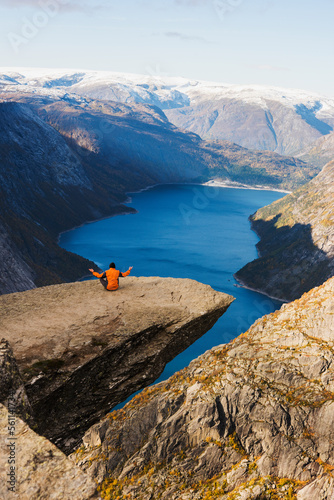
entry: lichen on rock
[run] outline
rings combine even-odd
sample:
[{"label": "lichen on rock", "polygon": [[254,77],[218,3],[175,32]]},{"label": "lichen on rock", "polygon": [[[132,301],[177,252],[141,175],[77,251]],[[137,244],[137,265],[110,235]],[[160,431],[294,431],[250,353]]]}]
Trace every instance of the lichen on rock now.
[{"label": "lichen on rock", "polygon": [[191,362],[189,366],[166,381],[146,389],[134,398],[121,410],[112,412],[85,434],[82,445],[71,457],[90,475],[99,482],[102,497],[106,499],[125,498],[144,500],[155,498],[178,500],[221,498],[225,500],[242,499],[272,499],[329,500],[334,497],[334,446],[332,438],[334,431],[334,277],[323,285],[310,291],[297,301],[283,306],[281,310],[261,318],[245,333],[226,345],[218,346]]}]

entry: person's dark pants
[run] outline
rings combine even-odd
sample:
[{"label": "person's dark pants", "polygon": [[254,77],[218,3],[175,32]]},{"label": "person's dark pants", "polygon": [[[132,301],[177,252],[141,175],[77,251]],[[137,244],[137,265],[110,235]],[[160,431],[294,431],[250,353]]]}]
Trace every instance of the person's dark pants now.
[{"label": "person's dark pants", "polygon": [[100,282],[104,287],[107,291],[116,291],[114,290],[109,290],[107,289],[108,283],[107,279],[105,278],[100,278]]},{"label": "person's dark pants", "polygon": [[107,279],[105,278],[100,278],[100,283],[105,287],[103,288],[107,289],[108,283]]}]

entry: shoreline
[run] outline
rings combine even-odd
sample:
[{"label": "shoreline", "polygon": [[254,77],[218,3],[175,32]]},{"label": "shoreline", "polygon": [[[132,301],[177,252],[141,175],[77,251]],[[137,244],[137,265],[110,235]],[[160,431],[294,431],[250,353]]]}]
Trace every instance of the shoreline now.
[{"label": "shoreline", "polygon": [[262,185],[256,185],[254,186],[240,183],[233,181],[224,181],[210,180],[205,183],[201,184],[201,185],[213,187],[222,187],[236,189],[260,190],[262,190],[278,192],[289,194],[293,193],[292,192],[287,190],[279,189],[268,186]]},{"label": "shoreline", "polygon": [[[147,191],[156,187],[161,186],[184,185],[205,186],[223,188],[239,189],[256,190],[261,190],[268,191],[279,192],[287,194],[291,194],[293,192],[288,190],[278,189],[270,186],[262,185],[252,185],[244,184],[233,181],[225,180],[227,181],[220,181],[212,179],[208,181],[200,183],[201,182],[182,182],[178,183],[174,182],[168,183],[160,183],[151,185],[141,189],[137,191],[125,192],[126,195],[136,194]],[[123,202],[126,204],[132,201],[131,195],[128,199],[129,201]]]},{"label": "shoreline", "polygon": [[283,304],[288,303],[290,302],[284,299],[281,299],[277,297],[269,295],[269,294],[262,291],[248,286],[241,280],[234,275],[236,274],[233,274],[234,279],[237,281],[238,285],[234,285],[241,288],[242,288],[258,293],[267,297],[271,299],[282,303]]},{"label": "shoreline", "polygon": [[[74,230],[82,227],[88,224],[90,224],[104,220],[108,219],[112,217],[124,215],[129,215],[138,213],[138,211],[129,207],[129,211],[122,211],[109,215],[99,218],[86,221],[78,225],[66,230],[62,231],[58,234],[57,241],[57,243],[60,247],[60,239],[63,234],[70,232]],[[125,202],[120,203],[122,204],[115,206],[117,207],[121,207],[126,204],[130,202],[127,201]]]}]

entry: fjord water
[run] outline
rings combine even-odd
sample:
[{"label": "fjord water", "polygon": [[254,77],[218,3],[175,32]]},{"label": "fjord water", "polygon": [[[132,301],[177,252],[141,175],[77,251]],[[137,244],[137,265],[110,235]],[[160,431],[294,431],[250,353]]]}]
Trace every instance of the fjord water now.
[{"label": "fjord water", "polygon": [[190,361],[212,347],[229,341],[245,331],[256,319],[279,308],[281,303],[254,291],[239,287],[232,275],[248,262],[257,257],[255,245],[259,239],[251,229],[248,217],[258,209],[282,197],[283,193],[264,190],[236,189],[195,185],[162,185],[133,195],[129,205],[136,209],[138,213],[114,217],[87,224],[61,235],[60,242],[62,247],[94,261],[103,269],[107,269],[111,261],[115,262],[118,269],[125,271],[133,265],[133,276],[155,276],[181,278],[190,278],[210,285],[216,290],[233,295],[236,299],[212,329],[167,365],[159,380],[165,379],[180,369],[188,365]]}]

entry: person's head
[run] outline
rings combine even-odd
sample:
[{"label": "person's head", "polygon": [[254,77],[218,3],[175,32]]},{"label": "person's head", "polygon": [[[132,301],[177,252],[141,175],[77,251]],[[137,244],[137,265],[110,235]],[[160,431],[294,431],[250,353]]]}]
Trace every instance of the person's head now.
[{"label": "person's head", "polygon": [[110,262],[109,268],[115,268],[116,267],[114,262],[112,262],[111,264]]}]

